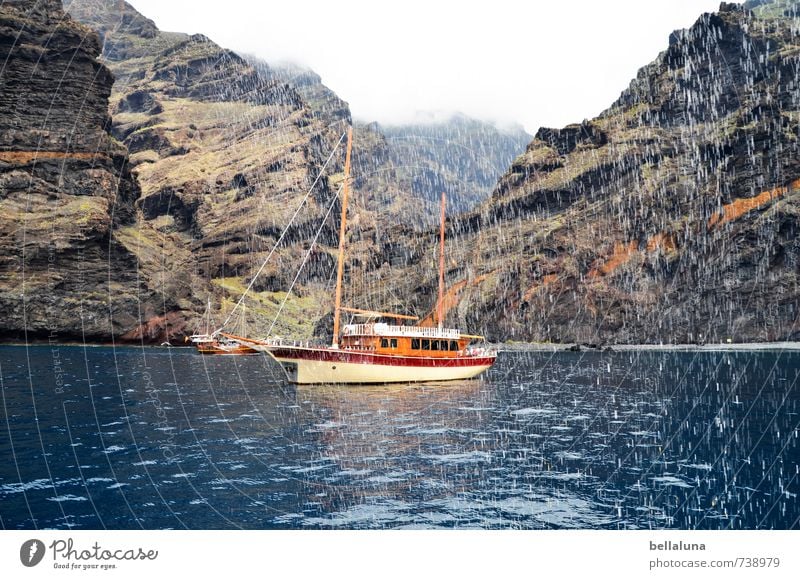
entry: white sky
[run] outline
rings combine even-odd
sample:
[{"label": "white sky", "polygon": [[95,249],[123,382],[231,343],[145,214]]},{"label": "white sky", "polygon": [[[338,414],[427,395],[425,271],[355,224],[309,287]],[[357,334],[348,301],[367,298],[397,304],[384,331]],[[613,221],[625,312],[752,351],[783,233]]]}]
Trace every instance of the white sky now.
[{"label": "white sky", "polygon": [[499,123],[521,123],[531,134],[540,126],[558,127],[596,116],[615,100],[639,70],[667,47],[670,31],[691,26],[703,12],[717,11],[721,0],[486,0],[476,1],[412,0],[393,2],[346,0],[213,0],[127,0],[163,30],[205,34],[223,47],[256,55],[269,62],[292,61],[308,66],[321,75],[323,82],[349,103],[355,119],[392,124],[456,112]]}]

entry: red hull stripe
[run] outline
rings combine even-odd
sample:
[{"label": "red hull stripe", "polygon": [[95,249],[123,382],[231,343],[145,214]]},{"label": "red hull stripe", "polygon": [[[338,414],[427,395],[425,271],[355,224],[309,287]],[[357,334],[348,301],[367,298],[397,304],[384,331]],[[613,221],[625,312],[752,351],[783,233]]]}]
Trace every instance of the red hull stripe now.
[{"label": "red hull stripe", "polygon": [[459,367],[490,366],[496,361],[494,356],[476,357],[436,358],[399,356],[390,356],[339,350],[291,348],[276,348],[271,350],[272,354],[277,358],[288,361],[295,360],[303,360],[339,363],[366,364],[389,366],[424,367]]}]

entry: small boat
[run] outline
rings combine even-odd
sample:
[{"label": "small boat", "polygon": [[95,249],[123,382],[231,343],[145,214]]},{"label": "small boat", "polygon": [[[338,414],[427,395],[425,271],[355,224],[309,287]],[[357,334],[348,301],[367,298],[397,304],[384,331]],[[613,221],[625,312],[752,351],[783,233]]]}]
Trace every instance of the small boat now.
[{"label": "small boat", "polygon": [[248,346],[242,344],[237,341],[221,336],[203,336],[203,338],[211,338],[197,341],[193,341],[198,351],[202,354],[229,355],[249,355],[258,354],[258,351]]},{"label": "small boat", "polygon": [[[188,337],[189,341],[194,344],[198,352],[202,354],[225,355],[249,355],[258,354],[259,352],[251,347],[218,332],[212,332],[210,321],[211,303],[209,299],[207,306],[206,313],[206,332],[202,334],[195,334]],[[242,319],[244,324],[244,309],[242,312]],[[241,332],[245,334],[246,330]]]},{"label": "small boat", "polygon": [[[491,348],[470,345],[475,340],[485,341],[483,337],[462,333],[457,329],[443,328],[444,310],[444,259],[445,197],[442,193],[439,268],[439,292],[434,325],[405,325],[375,321],[382,319],[418,321],[416,317],[406,315],[341,307],[347,204],[353,129],[349,129],[343,191],[333,329],[333,342],[330,346],[273,339],[262,341],[226,334],[222,335],[252,349],[267,353],[282,365],[290,381],[300,384],[329,383],[365,384],[462,380],[478,376],[494,364],[497,354]],[[340,320],[342,311],[368,318],[365,323],[347,324],[340,330]]]}]

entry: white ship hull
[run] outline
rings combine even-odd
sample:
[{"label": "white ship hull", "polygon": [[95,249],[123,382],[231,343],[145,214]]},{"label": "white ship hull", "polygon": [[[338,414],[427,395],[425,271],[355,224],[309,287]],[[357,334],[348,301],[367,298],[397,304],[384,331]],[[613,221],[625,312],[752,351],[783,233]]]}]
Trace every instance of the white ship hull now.
[{"label": "white ship hull", "polygon": [[455,358],[425,358],[405,356],[387,356],[339,350],[328,348],[312,348],[255,346],[255,348],[268,353],[282,365],[291,382],[302,384],[328,383],[375,384],[413,382],[432,382],[470,379],[479,375],[491,367],[495,360],[495,355],[461,357]]}]

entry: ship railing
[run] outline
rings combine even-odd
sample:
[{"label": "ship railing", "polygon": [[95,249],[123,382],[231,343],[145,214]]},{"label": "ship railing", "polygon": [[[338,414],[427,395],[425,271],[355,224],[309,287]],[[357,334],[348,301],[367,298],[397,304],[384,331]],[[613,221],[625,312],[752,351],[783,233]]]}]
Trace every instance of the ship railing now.
[{"label": "ship railing", "polygon": [[304,348],[309,349],[311,348],[316,349],[322,347],[319,343],[314,342],[310,340],[298,340],[284,339],[280,337],[270,337],[258,343],[261,345],[269,347],[283,347]]},{"label": "ship railing", "polygon": [[344,327],[343,334],[347,336],[365,335],[366,336],[401,336],[430,338],[453,339],[458,339],[461,335],[458,329],[428,327],[390,325],[381,323],[371,323],[367,324],[351,324]]}]

